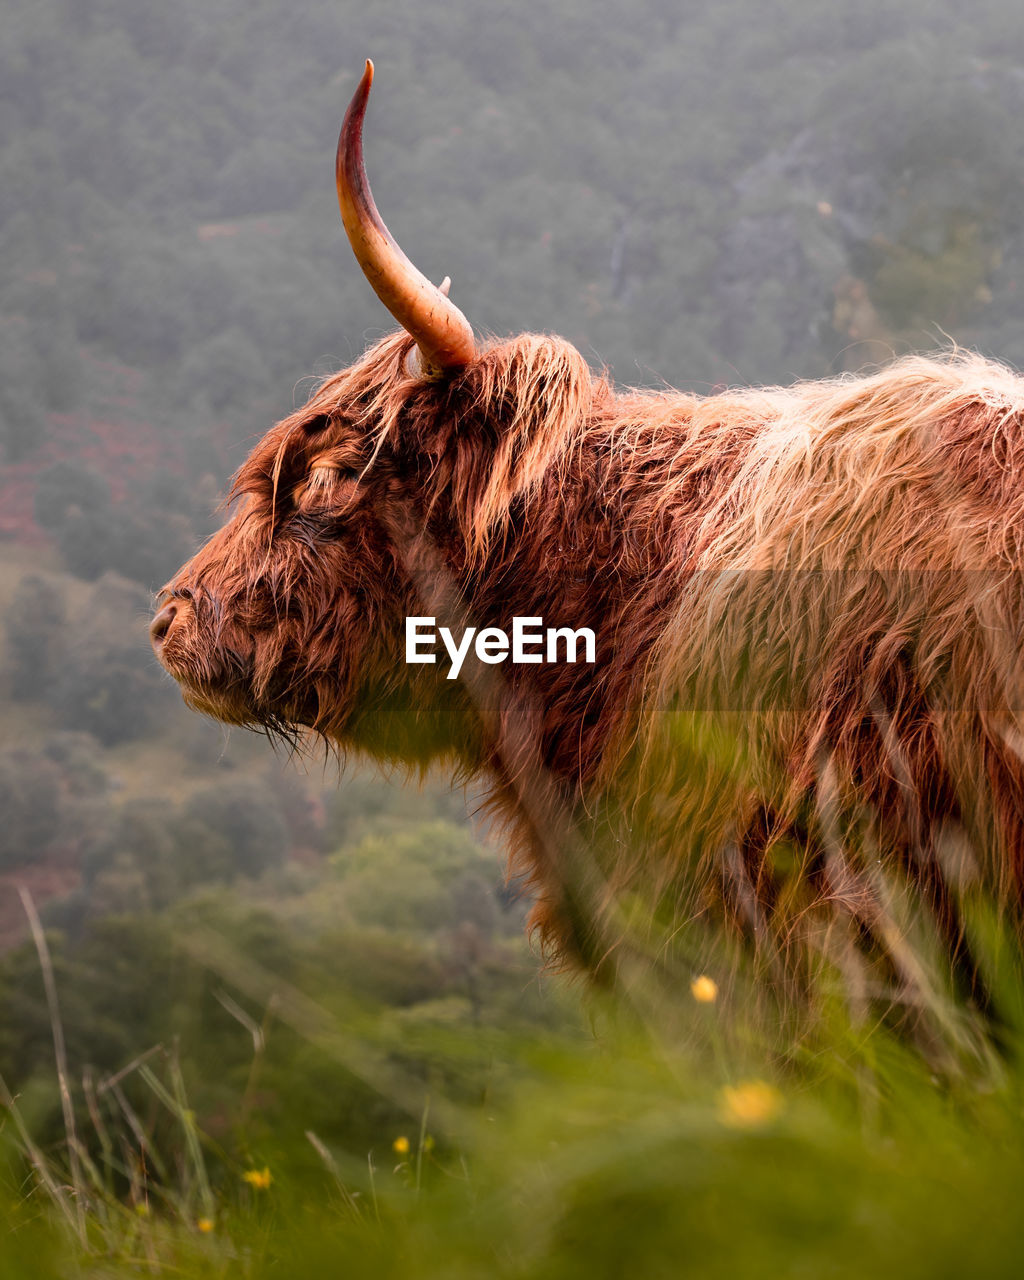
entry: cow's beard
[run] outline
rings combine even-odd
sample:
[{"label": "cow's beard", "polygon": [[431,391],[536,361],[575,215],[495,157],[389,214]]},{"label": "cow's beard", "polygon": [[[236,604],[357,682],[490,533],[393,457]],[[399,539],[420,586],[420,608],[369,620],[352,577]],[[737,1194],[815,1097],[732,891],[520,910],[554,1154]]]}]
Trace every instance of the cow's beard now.
[{"label": "cow's beard", "polygon": [[187,706],[225,724],[245,727],[297,746],[305,730],[323,731],[320,722],[320,697],[315,684],[297,675],[286,661],[275,662],[268,671],[265,648],[259,635],[223,635],[215,639],[203,634],[205,629],[194,615],[179,632],[170,636],[158,655],[163,666],[178,683]]},{"label": "cow's beard", "polygon": [[319,699],[315,690],[298,690],[293,688],[286,697],[275,697],[272,691],[256,697],[250,672],[242,671],[230,678],[221,680],[189,678],[171,670],[181,689],[184,700],[189,707],[223,723],[254,730],[296,746],[304,733],[319,728]]},{"label": "cow's beard", "polygon": [[225,687],[189,684],[178,678],[184,700],[189,707],[220,722],[260,732],[295,747],[306,733],[318,729],[318,701],[315,691],[301,698],[293,696],[278,703],[267,697],[256,699],[250,685],[242,681]]}]

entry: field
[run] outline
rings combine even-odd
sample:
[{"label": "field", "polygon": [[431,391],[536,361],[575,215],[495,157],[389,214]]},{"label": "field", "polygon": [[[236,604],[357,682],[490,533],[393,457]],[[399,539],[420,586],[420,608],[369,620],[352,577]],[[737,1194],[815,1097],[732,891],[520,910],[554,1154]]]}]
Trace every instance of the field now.
[{"label": "field", "polygon": [[613,996],[560,976],[540,974],[520,935],[522,909],[477,897],[476,926],[446,920],[445,899],[486,881],[488,862],[463,827],[421,818],[389,823],[390,858],[372,834],[316,868],[268,873],[243,893],[208,889],[148,919],[103,917],[82,926],[74,943],[39,929],[0,969],[5,1009],[5,1060],[33,1066],[20,1080],[5,1079],[4,1174],[5,1276],[244,1275],[544,1276],[1000,1276],[1016,1274],[1022,1231],[1016,1208],[1024,1183],[1021,1052],[1024,1000],[1019,948],[981,901],[970,905],[975,949],[983,956],[995,1001],[984,1015],[956,999],[921,941],[913,1036],[855,1008],[839,974],[821,970],[807,1004],[780,1006],[760,972],[708,972],[669,992],[651,975]]}]

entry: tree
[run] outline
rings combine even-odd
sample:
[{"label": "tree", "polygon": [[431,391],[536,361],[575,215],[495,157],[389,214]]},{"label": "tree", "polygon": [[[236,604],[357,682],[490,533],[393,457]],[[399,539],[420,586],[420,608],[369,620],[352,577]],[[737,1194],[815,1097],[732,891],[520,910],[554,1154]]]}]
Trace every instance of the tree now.
[{"label": "tree", "polygon": [[257,782],[241,779],[232,779],[196,792],[185,807],[182,819],[180,854],[184,876],[193,882],[231,878],[240,874],[254,876],[284,861],[288,848],[288,833],[278,805]]},{"label": "tree", "polygon": [[18,700],[41,699],[57,677],[63,647],[66,605],[63,591],[54,581],[31,573],[22,578],[12,598],[5,623],[7,647],[7,666],[10,678],[11,696]]},{"label": "tree", "polygon": [[0,755],[0,813],[4,814],[0,827],[0,869],[25,865],[36,860],[57,834],[59,827],[59,771],[54,764],[21,751],[7,751]]},{"label": "tree", "polygon": [[172,693],[154,660],[145,639],[144,622],[150,612],[150,596],[136,584],[109,573],[99,580],[83,611],[73,620],[75,643],[67,647],[57,680],[49,692],[49,700],[68,728],[86,730],[107,746],[145,735],[168,706]]}]

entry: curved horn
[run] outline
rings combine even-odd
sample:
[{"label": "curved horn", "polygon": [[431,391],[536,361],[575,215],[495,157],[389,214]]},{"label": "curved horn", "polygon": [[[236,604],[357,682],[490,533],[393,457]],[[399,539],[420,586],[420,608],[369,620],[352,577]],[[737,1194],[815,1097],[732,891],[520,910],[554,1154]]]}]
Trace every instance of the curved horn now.
[{"label": "curved horn", "polygon": [[362,126],[373,76],[373,63],[367,59],[365,72],[346,112],[339,139],[336,164],[337,189],[342,219],[353,251],[376,294],[388,310],[417,343],[426,374],[435,373],[469,363],[476,353],[472,329],[462,312],[447,298],[447,291],[434,285],[411,263],[392,236],[378,213],[365,173],[362,146]]}]

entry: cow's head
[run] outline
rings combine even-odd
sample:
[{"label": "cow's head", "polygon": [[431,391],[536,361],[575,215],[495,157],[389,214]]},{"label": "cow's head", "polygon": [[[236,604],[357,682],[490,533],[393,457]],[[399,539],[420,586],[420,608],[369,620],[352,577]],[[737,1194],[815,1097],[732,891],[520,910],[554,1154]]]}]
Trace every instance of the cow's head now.
[{"label": "cow's head", "polygon": [[342,125],[337,154],[337,186],[342,216],[353,250],[372,286],[403,328],[374,346],[356,364],[327,379],[303,407],[270,430],[233,481],[234,515],[164,589],[150,632],[157,655],[194,707],[226,721],[290,733],[302,725],[392,758],[415,759],[445,751],[466,755],[465,709],[450,684],[439,698],[436,670],[405,666],[404,617],[457,607],[459,590],[451,576],[453,559],[477,557],[508,515],[517,494],[534,486],[543,462],[559,444],[557,423],[577,422],[593,383],[583,358],[567,343],[531,335],[479,348],[468,321],[448,297],[448,280],[436,287],[407,259],[379,217],[363,168],[361,129],[373,73],[369,61]]}]

